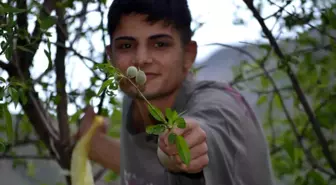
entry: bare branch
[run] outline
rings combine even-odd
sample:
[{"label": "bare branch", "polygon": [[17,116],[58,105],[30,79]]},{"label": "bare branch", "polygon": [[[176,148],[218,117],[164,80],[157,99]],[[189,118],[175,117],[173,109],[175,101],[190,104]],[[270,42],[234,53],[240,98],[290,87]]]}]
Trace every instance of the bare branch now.
[{"label": "bare branch", "polygon": [[[251,90],[251,92],[259,94],[259,95],[266,94],[274,93],[275,91],[275,89],[265,90],[249,89],[250,92]],[[279,87],[279,90],[282,91],[290,91],[294,89],[290,86],[290,87],[288,86],[284,86],[286,87]]]},{"label": "bare branch", "polygon": [[[331,38],[331,39],[336,40],[336,37],[335,37],[327,32],[327,31],[320,29],[317,27],[308,22],[308,23],[305,24],[307,25],[311,28],[316,30],[322,34],[324,34]],[[283,10],[291,16],[297,19],[300,19],[300,17],[294,13],[292,13],[286,10]],[[270,2],[274,5],[278,7],[280,7],[280,6],[273,2]]]},{"label": "bare branch", "polygon": [[276,17],[280,17],[282,13],[287,6],[291,4],[292,1],[286,1],[286,4],[280,7],[279,8],[277,11],[270,15],[265,17],[265,18],[262,19],[266,20],[270,18],[275,16]]},{"label": "bare branch", "polygon": [[53,160],[55,159],[51,156],[46,156],[30,155],[2,155],[1,157],[0,155],[0,160],[7,160],[22,159],[27,159],[42,160]]},{"label": "bare branch", "polygon": [[256,18],[260,25],[264,33],[268,39],[276,54],[281,60],[281,62],[286,68],[287,75],[288,75],[290,79],[294,89],[307,115],[309,120],[311,123],[313,127],[313,129],[316,134],[320,144],[322,147],[323,154],[324,154],[327,160],[334,172],[335,174],[336,172],[336,164],[328,147],[328,143],[323,134],[320,127],[320,123],[316,118],[300,86],[300,85],[291,68],[287,63],[285,55],[282,52],[274,37],[266,25],[263,19],[258,11],[250,1],[244,0],[245,3],[252,12],[255,18]]},{"label": "bare branch", "polygon": [[[82,31],[84,23],[86,20],[87,16],[79,16],[79,25],[77,29],[75,30],[78,32],[75,36],[75,37],[70,43],[70,47],[72,47],[75,42],[81,37],[81,34],[80,34]],[[87,15],[88,4],[87,2],[83,2],[82,9],[79,13],[79,15]]]},{"label": "bare branch", "polygon": [[[62,47],[66,49],[68,51],[72,51],[74,55],[78,57],[79,59],[83,60],[87,60],[93,63],[93,64],[97,64],[97,62],[91,58],[86,56],[84,56],[74,49],[75,48],[70,47],[66,47],[65,44],[50,42],[52,44],[58,47]],[[101,80],[102,80],[104,79],[100,79],[98,74],[88,66],[88,64],[83,61],[83,63],[87,68],[91,70],[93,74]]]},{"label": "bare branch", "polygon": [[[60,136],[61,144],[65,146],[68,144],[70,137],[70,132],[68,123],[67,106],[68,103],[66,89],[65,64],[66,50],[64,47],[57,46],[56,56],[55,61],[56,79],[57,91],[57,96],[59,96],[60,100],[57,106],[57,115],[59,127]],[[56,13],[58,17],[58,23],[59,23],[56,27],[57,39],[57,43],[60,43],[61,45],[65,45],[65,44],[67,37],[66,25],[64,21],[64,9],[56,9]]]},{"label": "bare branch", "polygon": [[[234,85],[238,84],[239,83],[248,81],[258,78],[262,76],[264,76],[264,72],[260,72],[262,73],[257,74],[245,79],[242,79],[242,76],[240,75],[236,77],[230,82],[229,83],[229,84]],[[276,68],[268,69],[267,71],[269,74],[274,72],[280,69],[277,66]],[[252,70],[248,71],[248,72],[252,72],[253,71],[257,69]]]},{"label": "bare branch", "polygon": [[220,43],[212,43],[210,44],[206,44],[209,45],[218,45],[224,47],[230,48],[238,51],[246,55],[251,59],[254,61],[255,61],[258,59],[252,55],[252,54],[245,50],[241,48],[226,44]]},{"label": "bare branch", "polygon": [[[27,12],[22,12],[17,15],[17,26],[19,30],[19,32],[23,33],[26,31],[28,27]],[[17,52],[17,56],[22,63],[26,63],[24,62],[23,62],[28,52],[19,49],[15,52]],[[24,46],[29,42],[27,39],[27,37],[17,37],[17,45],[20,46]],[[18,0],[17,3],[17,8],[26,10],[27,8],[27,2],[24,0]]]}]

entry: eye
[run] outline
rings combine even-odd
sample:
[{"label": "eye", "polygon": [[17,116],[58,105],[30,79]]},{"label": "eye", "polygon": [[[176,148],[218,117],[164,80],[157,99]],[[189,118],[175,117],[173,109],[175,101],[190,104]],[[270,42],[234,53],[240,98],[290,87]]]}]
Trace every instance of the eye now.
[{"label": "eye", "polygon": [[128,49],[132,47],[132,45],[128,43],[124,44],[121,44],[117,47],[120,49]]},{"label": "eye", "polygon": [[155,42],[155,47],[163,47],[168,46],[168,44],[164,42],[157,42],[156,44]]}]

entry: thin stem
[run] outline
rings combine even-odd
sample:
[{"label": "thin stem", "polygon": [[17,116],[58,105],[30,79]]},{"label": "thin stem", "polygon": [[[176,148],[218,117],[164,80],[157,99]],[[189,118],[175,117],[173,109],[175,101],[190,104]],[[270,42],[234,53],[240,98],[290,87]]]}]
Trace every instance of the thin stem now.
[{"label": "thin stem", "polygon": [[[122,74],[118,74],[121,76],[119,77],[125,78],[134,86],[140,95],[149,106],[153,106],[152,105],[145,97],[137,86],[137,85],[133,83],[131,79],[130,79],[124,75]],[[165,122],[163,123],[167,123],[165,118],[163,117],[160,118]]]}]

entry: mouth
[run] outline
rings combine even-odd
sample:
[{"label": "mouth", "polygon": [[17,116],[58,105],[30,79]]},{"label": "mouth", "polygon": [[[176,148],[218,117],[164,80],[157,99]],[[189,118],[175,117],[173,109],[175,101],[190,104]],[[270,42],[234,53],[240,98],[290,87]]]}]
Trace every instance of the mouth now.
[{"label": "mouth", "polygon": [[149,80],[150,80],[158,76],[158,74],[154,73],[145,73],[148,81]]}]

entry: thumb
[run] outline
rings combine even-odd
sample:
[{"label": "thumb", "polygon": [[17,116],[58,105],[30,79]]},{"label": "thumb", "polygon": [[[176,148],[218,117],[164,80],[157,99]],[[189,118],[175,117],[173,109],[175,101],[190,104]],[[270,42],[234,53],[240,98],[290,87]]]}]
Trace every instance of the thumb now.
[{"label": "thumb", "polygon": [[104,118],[104,124],[103,124],[100,126],[99,127],[97,130],[97,133],[105,133],[105,135],[108,131],[108,128],[110,121],[108,118]]},{"label": "thumb", "polygon": [[84,111],[84,115],[81,119],[79,124],[79,128],[77,133],[76,136],[78,138],[82,136],[80,135],[82,135],[89,129],[93,122],[94,116],[96,115],[92,106],[87,106],[89,107],[86,107]]}]

